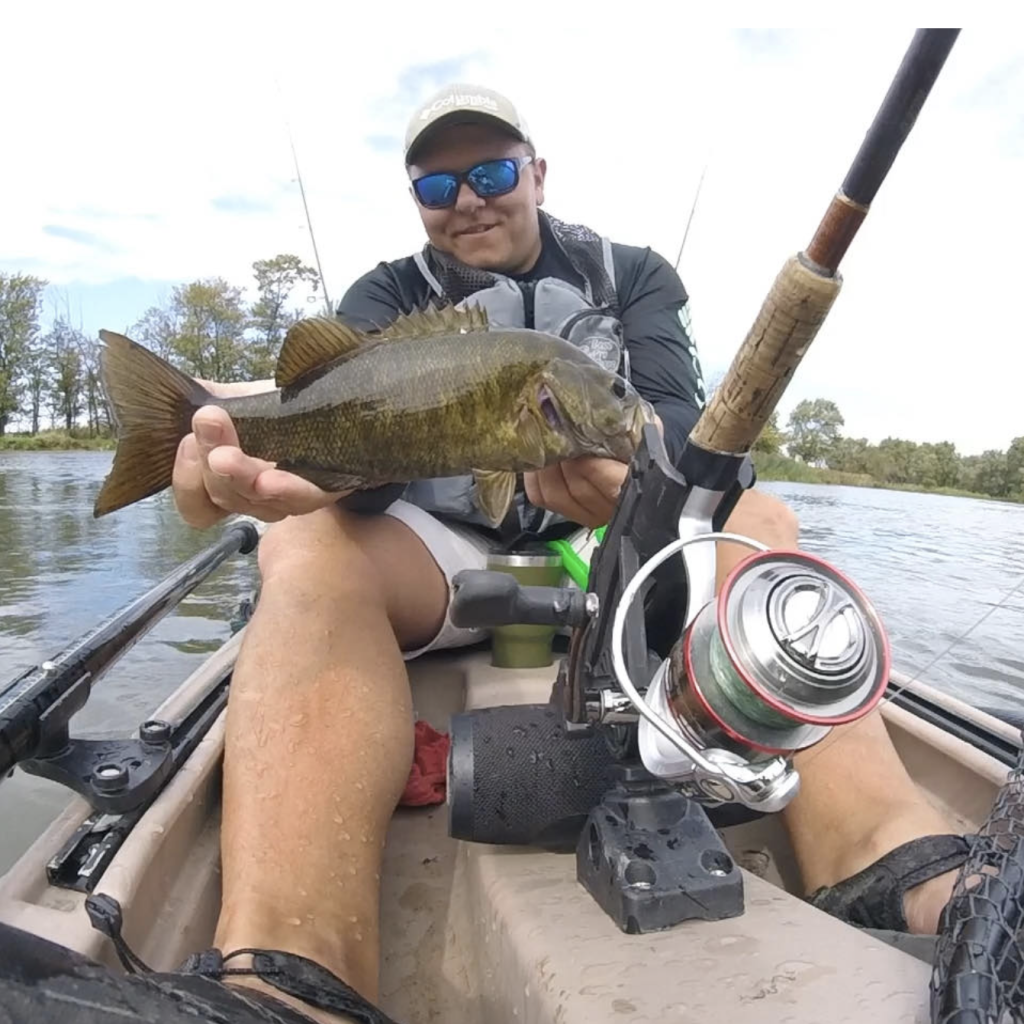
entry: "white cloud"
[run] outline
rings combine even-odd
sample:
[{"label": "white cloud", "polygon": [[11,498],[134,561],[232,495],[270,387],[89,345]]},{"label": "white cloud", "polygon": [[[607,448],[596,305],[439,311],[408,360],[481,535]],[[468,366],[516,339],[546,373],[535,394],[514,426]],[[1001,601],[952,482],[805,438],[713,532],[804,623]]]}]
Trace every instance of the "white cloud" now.
[{"label": "white cloud", "polygon": [[[401,137],[412,101],[433,88],[430,69],[502,88],[523,107],[549,165],[547,207],[559,217],[583,221],[621,241],[652,246],[674,261],[701,169],[708,172],[680,270],[691,295],[697,338],[707,371],[726,367],[784,258],[807,244],[894,73],[914,27],[868,18],[864,25],[745,35],[699,22],[687,7],[601,4],[472,9],[394,3],[360,8],[339,4],[187,4],[154,6],[97,3],[20,5],[5,14],[7,41],[0,90],[21,100],[5,110],[5,158],[0,165],[0,259],[24,262],[57,284],[99,284],[125,277],[181,281],[214,273],[247,284],[252,260],[285,250],[313,259],[284,128],[290,120],[332,298],[376,262],[407,254],[423,244],[419,219],[407,193],[400,154],[382,149],[386,137]],[[841,405],[850,435],[956,441],[963,452],[1004,446],[1024,429],[1022,330],[1017,305],[1024,168],[1024,46],[1005,22],[1000,28],[966,28],[846,260],[844,291],[784,400],[784,415],[800,397],[829,396]],[[99,237],[105,249],[43,232],[46,224]],[[942,23],[934,7],[924,20]]]}]

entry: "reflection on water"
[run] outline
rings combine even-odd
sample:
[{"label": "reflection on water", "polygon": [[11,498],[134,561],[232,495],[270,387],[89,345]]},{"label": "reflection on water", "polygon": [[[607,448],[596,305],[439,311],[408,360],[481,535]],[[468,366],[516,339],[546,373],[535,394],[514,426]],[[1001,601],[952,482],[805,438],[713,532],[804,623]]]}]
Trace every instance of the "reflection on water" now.
[{"label": "reflection on water", "polygon": [[[922,669],[924,679],[976,705],[993,708],[1021,706],[1024,677],[1024,587],[1007,600],[1007,593],[1024,579],[1024,507],[959,498],[815,485],[766,483],[761,486],[785,500],[801,518],[801,546],[831,561],[860,585],[882,615],[892,640],[896,668],[912,674]],[[54,653],[157,582],[174,567],[209,544],[217,532],[200,533],[181,524],[168,493],[99,520],[92,519],[92,502],[111,461],[110,453],[0,453],[0,685]],[[75,729],[98,736],[128,734],[192,670],[230,635],[230,621],[256,582],[254,558],[237,555],[157,626],[99,682],[87,706],[75,718]],[[19,772],[0,786],[0,867],[2,871],[68,800],[66,790]],[[990,615],[967,636],[962,635],[987,611]]]}]

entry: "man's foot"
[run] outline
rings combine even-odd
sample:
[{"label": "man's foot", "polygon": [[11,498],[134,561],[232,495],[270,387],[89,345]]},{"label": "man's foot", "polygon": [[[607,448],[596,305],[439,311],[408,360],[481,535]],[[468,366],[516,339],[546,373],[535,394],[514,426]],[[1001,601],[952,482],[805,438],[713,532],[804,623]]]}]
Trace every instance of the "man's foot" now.
[{"label": "man's foot", "polygon": [[833,882],[816,889],[808,898],[813,904],[834,915],[858,925],[928,935],[937,934],[941,912],[951,897],[958,871],[969,851],[969,839],[952,833],[942,820],[917,821],[916,806],[905,815],[893,815],[867,840],[849,851],[841,861],[833,865]]}]

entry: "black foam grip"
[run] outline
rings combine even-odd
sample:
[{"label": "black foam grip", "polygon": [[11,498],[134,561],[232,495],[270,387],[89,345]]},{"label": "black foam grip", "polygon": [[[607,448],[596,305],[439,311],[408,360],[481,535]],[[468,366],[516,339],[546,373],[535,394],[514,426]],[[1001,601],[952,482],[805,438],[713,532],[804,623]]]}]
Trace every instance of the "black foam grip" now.
[{"label": "black foam grip", "polygon": [[449,830],[454,838],[492,844],[533,845],[572,850],[589,812],[612,784],[609,771],[615,759],[601,734],[567,736],[562,713],[550,704],[505,706],[483,709],[452,716],[448,776]]},{"label": "black foam grip", "polygon": [[[451,718],[448,775],[449,832],[452,837],[468,841],[500,845],[531,845],[560,850],[572,850],[589,814],[615,783],[623,763],[617,760],[601,729],[579,734],[566,732],[563,712],[550,703],[486,708],[456,715]],[[713,826],[721,828],[757,819],[763,814],[736,803],[706,809]]]}]

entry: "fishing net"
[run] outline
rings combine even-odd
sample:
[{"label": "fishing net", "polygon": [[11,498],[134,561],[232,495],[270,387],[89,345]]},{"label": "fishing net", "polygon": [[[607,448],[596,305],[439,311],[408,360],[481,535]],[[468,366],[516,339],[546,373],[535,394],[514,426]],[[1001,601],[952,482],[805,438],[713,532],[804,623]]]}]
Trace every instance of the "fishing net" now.
[{"label": "fishing net", "polygon": [[[574,268],[586,282],[593,303],[599,307],[614,307],[617,301],[615,288],[605,268],[602,237],[587,226],[563,222],[542,211],[538,211],[543,235],[560,248]],[[448,301],[456,304],[471,294],[494,285],[501,275],[467,265],[428,244],[424,248],[424,256],[442,288]]]},{"label": "fishing net", "polygon": [[943,913],[931,982],[931,1013],[933,1024],[1017,1024],[1024,1021],[1024,952],[1021,945],[1021,930],[1024,923],[1024,750],[1013,768],[957,877],[951,900]]}]

